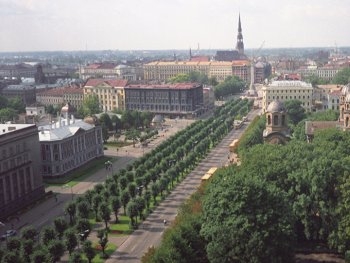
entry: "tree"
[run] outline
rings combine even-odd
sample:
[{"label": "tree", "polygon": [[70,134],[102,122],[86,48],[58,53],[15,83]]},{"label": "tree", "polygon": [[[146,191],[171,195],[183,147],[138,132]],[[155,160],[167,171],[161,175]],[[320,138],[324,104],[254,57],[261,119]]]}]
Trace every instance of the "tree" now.
[{"label": "tree", "polygon": [[19,254],[20,253],[17,253],[13,251],[9,251],[3,255],[1,263],[17,263],[22,262],[22,260]]},{"label": "tree", "polygon": [[99,239],[99,243],[102,249],[102,257],[104,258],[106,257],[105,250],[106,247],[108,242],[108,238],[107,233],[105,230],[98,230],[97,236]]},{"label": "tree", "polygon": [[301,106],[302,104],[302,102],[298,100],[289,100],[285,102],[285,107],[287,111],[290,121],[295,125],[301,121],[305,116],[305,109]]},{"label": "tree", "polygon": [[220,174],[216,174],[215,187],[210,188],[209,193],[205,198],[203,206],[203,217],[204,221],[202,225],[201,233],[208,243],[206,248],[209,262],[248,262],[293,262],[293,226],[294,222],[290,204],[285,193],[278,188],[273,184],[261,180],[256,176],[251,176],[241,173],[237,173],[233,176],[227,171]]},{"label": "tree", "polygon": [[79,202],[77,205],[78,216],[81,218],[83,218],[87,219],[89,217],[90,207],[89,203],[86,201],[81,201],[83,202]]},{"label": "tree", "polygon": [[65,249],[65,247],[62,241],[58,240],[52,240],[48,245],[47,247],[51,258],[52,262],[57,262],[63,256]]},{"label": "tree", "polygon": [[82,258],[80,253],[79,252],[75,252],[71,254],[69,258],[69,263],[82,263],[84,262]]},{"label": "tree", "polygon": [[137,208],[137,212],[138,210],[140,220],[144,219],[143,218],[143,211],[145,208],[145,201],[143,197],[139,196],[136,198],[135,199],[136,206]]},{"label": "tree", "polygon": [[111,210],[110,209],[107,203],[105,202],[104,202],[100,204],[99,209],[99,215],[105,223],[105,229],[107,232],[108,227],[108,223],[110,219]]},{"label": "tree", "polygon": [[68,225],[66,221],[63,217],[59,217],[54,219],[54,223],[55,231],[57,232],[59,239],[61,239],[64,233],[64,232],[68,227]]},{"label": "tree", "polygon": [[21,234],[22,239],[35,241],[35,239],[38,234],[38,233],[34,226],[27,226],[23,228],[22,227]]},{"label": "tree", "polygon": [[51,263],[50,257],[49,255],[46,247],[42,248],[42,247],[38,249],[35,249],[32,255],[30,256],[31,260],[32,263]]},{"label": "tree", "polygon": [[113,125],[112,121],[110,117],[107,113],[103,113],[103,115],[102,113],[99,119],[101,125],[106,125],[104,126],[108,129],[106,130],[111,130],[113,129]]},{"label": "tree", "polygon": [[115,197],[112,197],[111,203],[112,209],[115,215],[115,223],[118,223],[118,216],[119,210],[121,207],[121,202],[119,197],[117,196],[113,196]]},{"label": "tree", "polygon": [[13,109],[14,110],[19,114],[20,113],[25,113],[25,106],[20,97],[17,97],[9,99],[8,103],[8,107]]},{"label": "tree", "polygon": [[91,263],[92,259],[95,257],[96,253],[92,246],[92,242],[89,240],[88,240],[84,242],[83,245],[82,249],[85,254],[86,258],[87,256],[88,262],[89,263]]},{"label": "tree", "polygon": [[91,225],[88,219],[86,219],[80,218],[82,219],[78,219],[77,222],[76,227],[75,225],[76,230],[80,233],[84,233],[86,235],[85,238],[87,237],[91,230]]},{"label": "tree", "polygon": [[102,112],[101,111],[98,98],[97,95],[91,95],[84,97],[84,98],[80,112],[83,116],[87,116],[95,114]]},{"label": "tree", "polygon": [[135,183],[129,183],[128,187],[128,191],[131,198],[135,198],[136,194],[136,189],[137,187]]},{"label": "tree", "polygon": [[190,78],[188,74],[179,74],[169,79],[170,84],[171,83],[175,83],[188,82],[190,81]]},{"label": "tree", "polygon": [[153,195],[154,204],[155,204],[157,203],[156,198],[159,192],[159,187],[157,183],[153,183],[151,187],[152,197]]},{"label": "tree", "polygon": [[73,223],[76,211],[76,203],[73,201],[70,202],[66,204],[64,209],[65,213],[67,213],[69,215],[70,221],[70,225],[74,224]]},{"label": "tree", "polygon": [[26,262],[30,262],[30,258],[34,251],[34,241],[30,239],[27,239],[22,241],[21,252],[21,254],[23,258]]},{"label": "tree", "polygon": [[9,237],[6,243],[6,246],[8,251],[12,251],[16,253],[18,253],[20,251],[21,245],[21,240],[17,237],[11,237],[10,239]]},{"label": "tree", "polygon": [[74,250],[78,244],[78,240],[76,234],[73,229],[69,229],[65,231],[64,236],[64,242],[65,246],[67,249],[70,255],[71,255]]},{"label": "tree", "polygon": [[9,121],[13,121],[17,116],[17,114],[15,110],[11,108],[2,108],[4,109],[0,109],[0,123],[3,122]]},{"label": "tree", "polygon": [[136,226],[137,222],[137,217],[138,213],[137,206],[136,202],[133,200],[132,200],[128,203],[127,208],[127,213],[130,218],[131,222],[131,226],[134,227]]},{"label": "tree", "polygon": [[133,129],[132,130],[128,130],[125,134],[125,140],[132,140],[133,144],[134,148],[136,143],[140,138],[141,136],[141,132],[139,130]]},{"label": "tree", "polygon": [[42,245],[43,244],[47,244],[51,241],[56,240],[56,233],[52,226],[46,226],[41,230],[40,235]]},{"label": "tree", "polygon": [[98,212],[99,206],[102,201],[102,196],[98,193],[94,195],[92,200],[93,204],[93,209],[95,213],[95,219],[97,222],[98,218]]},{"label": "tree", "polygon": [[332,83],[337,84],[345,85],[349,83],[350,81],[350,68],[348,67],[346,67],[338,72],[334,77],[332,81]]},{"label": "tree", "polygon": [[126,189],[122,192],[121,197],[121,202],[123,206],[124,211],[124,215],[126,215],[126,207],[130,200],[130,195],[127,189]]}]

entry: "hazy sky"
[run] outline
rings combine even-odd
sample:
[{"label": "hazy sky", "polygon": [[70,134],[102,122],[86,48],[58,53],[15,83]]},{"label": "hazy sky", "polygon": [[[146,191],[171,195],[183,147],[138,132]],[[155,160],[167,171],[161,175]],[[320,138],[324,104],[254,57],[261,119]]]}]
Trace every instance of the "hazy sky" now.
[{"label": "hazy sky", "polygon": [[0,52],[11,51],[93,50],[109,49],[130,50],[153,49],[196,49],[198,45],[202,49],[234,49],[237,33],[238,16],[240,11],[245,48],[258,48],[264,40],[265,48],[280,47],[321,47],[350,46],[350,35],[349,31],[350,23],[350,0],[344,0],[162,0],[0,0]]}]

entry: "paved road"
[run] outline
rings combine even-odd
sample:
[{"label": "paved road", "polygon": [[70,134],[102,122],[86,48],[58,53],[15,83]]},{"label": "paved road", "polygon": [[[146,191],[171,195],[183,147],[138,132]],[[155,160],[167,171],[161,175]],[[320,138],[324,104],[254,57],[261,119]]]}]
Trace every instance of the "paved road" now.
[{"label": "paved road", "polygon": [[[240,130],[232,130],[208,155],[171,193],[140,226],[138,230],[134,231],[130,236],[106,262],[107,263],[121,262],[130,263],[138,263],[149,247],[159,245],[163,233],[166,227],[163,223],[164,219],[170,222],[175,219],[178,208],[197,188],[201,181],[201,177],[212,167],[221,167],[228,161],[227,156],[229,151],[228,148],[229,144],[235,139],[240,138],[250,121],[247,121]],[[248,119],[251,120],[258,115],[258,110],[248,113]]]}]

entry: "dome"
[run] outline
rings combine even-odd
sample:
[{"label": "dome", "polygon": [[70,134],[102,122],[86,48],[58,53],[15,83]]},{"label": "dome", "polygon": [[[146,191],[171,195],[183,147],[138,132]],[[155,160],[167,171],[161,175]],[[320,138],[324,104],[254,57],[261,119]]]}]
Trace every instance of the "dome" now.
[{"label": "dome", "polygon": [[343,86],[341,91],[343,96],[344,96],[350,93],[350,84],[349,84],[345,86]]},{"label": "dome", "polygon": [[273,101],[269,104],[267,108],[267,112],[281,112],[286,111],[285,107],[283,103],[283,102],[275,100],[276,101]]}]

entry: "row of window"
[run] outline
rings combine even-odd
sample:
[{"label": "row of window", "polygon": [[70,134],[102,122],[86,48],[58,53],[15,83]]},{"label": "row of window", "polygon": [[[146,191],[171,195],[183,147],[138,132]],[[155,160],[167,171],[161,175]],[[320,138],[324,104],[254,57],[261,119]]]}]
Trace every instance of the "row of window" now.
[{"label": "row of window", "polygon": [[15,155],[23,152],[27,150],[27,146],[25,141],[18,143],[14,146],[11,146],[13,145],[7,147],[5,146],[2,147],[2,152],[0,161],[6,159]]}]

